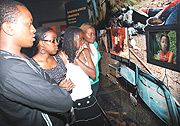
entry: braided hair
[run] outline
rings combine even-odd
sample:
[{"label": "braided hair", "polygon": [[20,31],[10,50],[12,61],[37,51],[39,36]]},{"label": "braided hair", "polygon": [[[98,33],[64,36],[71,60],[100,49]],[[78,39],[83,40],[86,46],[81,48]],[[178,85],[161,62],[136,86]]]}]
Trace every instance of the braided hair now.
[{"label": "braided hair", "polygon": [[64,37],[64,43],[62,45],[62,51],[66,51],[65,52],[68,57],[69,62],[72,63],[73,63],[76,56],[77,47],[76,44],[76,39],[75,39],[77,35],[79,35],[80,32],[82,32],[80,28],[75,26],[70,26],[65,30]]}]

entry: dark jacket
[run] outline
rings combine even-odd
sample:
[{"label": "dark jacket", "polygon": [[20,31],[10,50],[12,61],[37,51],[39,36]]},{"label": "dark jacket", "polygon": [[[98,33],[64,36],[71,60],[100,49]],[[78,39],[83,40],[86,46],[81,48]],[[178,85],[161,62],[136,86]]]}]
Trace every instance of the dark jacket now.
[{"label": "dark jacket", "polygon": [[36,69],[29,60],[25,60],[17,56],[4,51],[0,51],[0,124],[3,126],[47,126],[48,118],[43,117],[46,112],[49,116],[53,126],[58,125],[62,121],[57,118],[53,116],[57,114],[63,113],[71,109],[73,103],[70,95],[65,89],[60,87],[53,81],[48,78],[44,77],[41,72]]}]

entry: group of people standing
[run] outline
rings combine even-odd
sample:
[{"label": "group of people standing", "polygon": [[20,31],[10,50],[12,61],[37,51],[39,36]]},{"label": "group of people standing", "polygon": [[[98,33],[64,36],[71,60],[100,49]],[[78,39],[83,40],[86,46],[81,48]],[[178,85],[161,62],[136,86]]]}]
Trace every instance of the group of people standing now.
[{"label": "group of people standing", "polygon": [[[94,27],[86,23],[82,24],[81,27],[71,26],[67,28],[64,34],[64,41],[60,51],[58,51],[58,47],[59,43],[56,32],[52,28],[40,26],[36,30],[32,24],[33,19],[31,14],[27,8],[22,3],[11,0],[3,0],[0,4],[0,81],[0,123],[4,126],[18,125],[19,126],[59,126],[63,125],[82,126],[91,126],[95,125],[102,126],[104,125],[104,119],[96,99],[96,95],[99,85],[99,72],[98,63],[101,57],[99,52],[97,49],[97,43],[95,40],[96,36]],[[20,52],[22,47],[30,47],[34,45],[36,47],[37,53],[31,58],[30,58]]]}]

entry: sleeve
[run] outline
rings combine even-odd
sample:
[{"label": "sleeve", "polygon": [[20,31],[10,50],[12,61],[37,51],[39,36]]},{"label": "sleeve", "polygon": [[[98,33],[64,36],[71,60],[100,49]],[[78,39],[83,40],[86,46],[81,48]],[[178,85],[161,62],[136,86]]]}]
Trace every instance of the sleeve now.
[{"label": "sleeve", "polygon": [[72,99],[70,95],[66,90],[66,89],[60,87],[56,84],[52,84],[44,79],[41,75],[37,73],[30,67],[25,63],[21,64],[17,64],[11,67],[7,73],[6,78],[3,85],[3,95],[9,99],[16,102],[20,103],[35,109],[39,109],[44,111],[58,113],[65,112],[71,109],[72,105]]}]

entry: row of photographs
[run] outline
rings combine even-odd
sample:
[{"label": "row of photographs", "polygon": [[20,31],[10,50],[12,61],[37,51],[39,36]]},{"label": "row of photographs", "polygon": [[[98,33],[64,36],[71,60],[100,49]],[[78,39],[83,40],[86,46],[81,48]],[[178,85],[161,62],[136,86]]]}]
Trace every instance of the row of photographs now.
[{"label": "row of photographs", "polygon": [[129,59],[129,46],[128,35],[127,28],[116,28],[118,29],[103,30],[99,30],[97,34],[98,37],[97,38],[99,44],[103,44],[104,45],[107,52],[120,57],[127,59]]},{"label": "row of photographs", "polygon": [[[178,55],[180,50],[180,46],[179,44],[180,38],[179,29],[174,25],[166,25],[168,26],[148,27],[145,29],[147,53],[147,62],[156,65],[166,68],[176,71],[180,72],[180,68],[177,66],[180,65],[180,56]],[[97,40],[99,44],[104,46],[106,51],[109,53],[111,53],[111,57],[117,60],[125,60],[129,61],[130,59],[129,47],[130,47],[129,39],[128,30],[127,28],[118,28],[114,29],[106,29],[98,30],[97,33]]]}]

